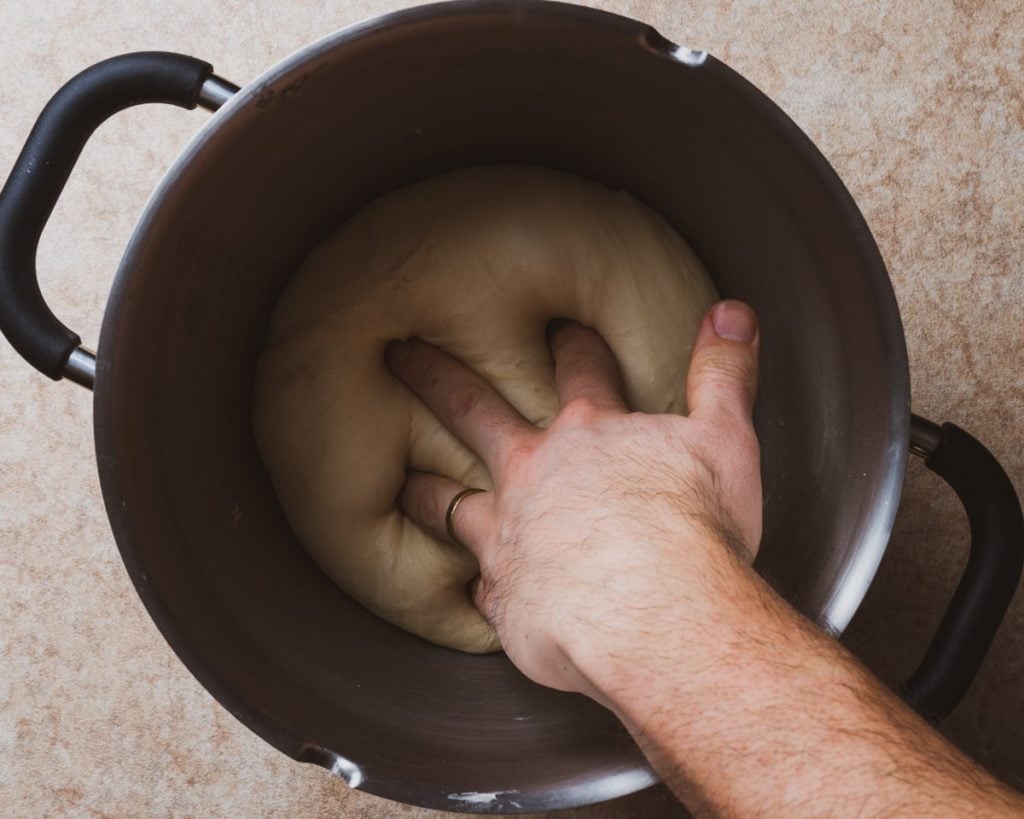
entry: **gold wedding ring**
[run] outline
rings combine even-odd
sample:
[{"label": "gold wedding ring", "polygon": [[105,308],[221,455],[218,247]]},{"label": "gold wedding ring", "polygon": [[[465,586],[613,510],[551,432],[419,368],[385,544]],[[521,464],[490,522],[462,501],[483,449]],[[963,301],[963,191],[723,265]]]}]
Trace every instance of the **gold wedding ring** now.
[{"label": "gold wedding ring", "polygon": [[466,548],[457,536],[454,529],[453,518],[455,512],[462,500],[466,497],[473,494],[485,492],[486,490],[478,488],[466,488],[457,493],[452,499],[449,504],[446,512],[445,519],[446,528],[449,539],[455,544],[463,548]]}]

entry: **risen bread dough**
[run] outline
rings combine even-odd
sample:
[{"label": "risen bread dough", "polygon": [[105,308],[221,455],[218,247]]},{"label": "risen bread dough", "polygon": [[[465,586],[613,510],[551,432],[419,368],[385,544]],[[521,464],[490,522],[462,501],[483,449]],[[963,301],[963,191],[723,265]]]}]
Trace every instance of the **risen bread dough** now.
[{"label": "risen bread dough", "polygon": [[576,177],[532,167],[496,166],[460,170],[425,180],[372,202],[316,248],[290,282],[274,311],[269,341],[258,364],[253,421],[262,458],[297,538],[338,585],[379,616],[439,644],[475,653],[500,649],[495,633],[473,607],[466,586],[479,570],[472,554],[428,535],[402,513],[396,503],[407,467],[445,475],[469,486],[491,488],[488,470],[386,369],[381,354],[388,339],[415,336],[443,348],[483,374],[525,417],[544,427],[559,409],[544,328],[551,317],[571,317],[600,331],[620,362],[631,408],[646,412],[685,412],[684,389],[692,342],[702,315],[715,298],[715,290],[692,250],[659,216],[628,195]]}]

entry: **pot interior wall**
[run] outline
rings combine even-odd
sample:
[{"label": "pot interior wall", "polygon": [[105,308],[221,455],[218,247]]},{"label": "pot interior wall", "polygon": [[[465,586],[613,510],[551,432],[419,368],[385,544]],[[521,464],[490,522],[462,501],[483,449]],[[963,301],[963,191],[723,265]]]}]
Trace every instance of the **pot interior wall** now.
[{"label": "pot interior wall", "polygon": [[[103,331],[97,399],[97,445],[105,495],[125,561],[156,621],[197,676],[246,723],[291,755],[334,766],[369,790],[422,804],[457,807],[449,793],[516,790],[489,807],[514,810],[503,799],[536,809],[608,798],[651,782],[643,762],[613,718],[582,698],[539,689],[521,678],[502,655],[473,657],[430,645],[371,616],[334,586],[307,557],[287,527],[256,452],[250,421],[251,378],[275,296],[312,246],[371,198],[433,173],[474,164],[524,162],[572,172],[629,191],[664,215],[698,251],[723,295],[750,301],[763,321],[762,387],[757,412],[765,481],[765,530],[759,567],[785,596],[814,618],[828,614],[845,576],[875,570],[902,480],[908,389],[902,335],[884,268],[852,202],[804,137],[765,99],[712,57],[699,64],[647,29],[614,17],[555,6],[527,14],[483,6],[397,18],[324,43],[245,89],[188,150],[147,212],[123,263]],[[840,629],[851,612],[831,618]],[[355,770],[322,747],[355,762]]]}]

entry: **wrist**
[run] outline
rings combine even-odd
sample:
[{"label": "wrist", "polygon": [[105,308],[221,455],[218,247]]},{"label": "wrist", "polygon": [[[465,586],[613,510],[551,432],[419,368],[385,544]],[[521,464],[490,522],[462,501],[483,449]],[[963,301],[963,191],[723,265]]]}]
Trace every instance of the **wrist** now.
[{"label": "wrist", "polygon": [[[585,683],[583,692],[614,712],[631,730],[647,702],[670,693],[674,702],[691,695],[698,703],[705,685],[713,686],[720,677],[717,669],[733,654],[745,621],[756,608],[764,583],[749,565],[712,535],[703,535],[698,542],[690,538],[686,544],[686,560],[667,560],[662,571],[623,598],[610,602],[602,617],[588,618],[574,635],[563,642],[562,651]],[[660,691],[671,683],[672,692]]]}]

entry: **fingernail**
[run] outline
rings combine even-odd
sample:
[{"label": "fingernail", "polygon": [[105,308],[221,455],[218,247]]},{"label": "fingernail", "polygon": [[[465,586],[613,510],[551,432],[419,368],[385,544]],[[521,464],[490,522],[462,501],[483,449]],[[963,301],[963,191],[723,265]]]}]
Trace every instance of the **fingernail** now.
[{"label": "fingernail", "polygon": [[386,362],[390,364],[397,364],[402,362],[408,358],[411,353],[411,344],[407,341],[394,339],[389,341],[385,346],[384,357]]},{"label": "fingernail", "polygon": [[722,338],[743,343],[752,343],[756,334],[757,324],[755,316],[751,308],[739,301],[730,300],[722,302],[715,307],[712,317],[713,326],[717,335]]},{"label": "fingernail", "polygon": [[551,319],[550,319],[546,326],[545,334],[549,345],[550,345],[554,336],[559,330],[574,322],[570,319],[562,317],[556,317]]}]

